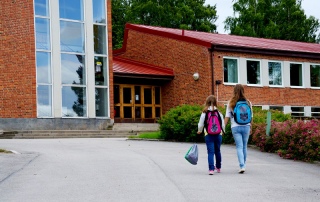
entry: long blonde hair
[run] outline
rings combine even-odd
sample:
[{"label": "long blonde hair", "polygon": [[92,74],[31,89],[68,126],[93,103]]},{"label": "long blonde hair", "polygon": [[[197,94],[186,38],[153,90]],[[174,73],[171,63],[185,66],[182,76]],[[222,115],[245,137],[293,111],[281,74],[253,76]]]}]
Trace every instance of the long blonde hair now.
[{"label": "long blonde hair", "polygon": [[206,98],[205,106],[203,110],[204,113],[206,113],[211,105],[212,109],[214,109],[214,107],[217,107],[217,101],[214,95],[211,95]]},{"label": "long blonde hair", "polygon": [[237,101],[240,99],[244,99],[244,100],[248,101],[246,97],[244,92],[244,88],[243,85],[239,84],[236,84],[234,87],[233,96],[230,101],[229,105],[231,109],[234,109],[235,106]]}]

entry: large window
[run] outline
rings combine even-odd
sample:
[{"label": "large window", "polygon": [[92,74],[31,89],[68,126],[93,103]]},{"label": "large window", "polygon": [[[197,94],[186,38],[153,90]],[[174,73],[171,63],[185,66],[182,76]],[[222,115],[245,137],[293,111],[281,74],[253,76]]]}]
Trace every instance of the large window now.
[{"label": "large window", "polygon": [[227,83],[238,83],[238,59],[228,58],[224,58],[224,82]]},{"label": "large window", "polygon": [[320,87],[320,65],[310,65],[310,75],[311,87]]},{"label": "large window", "polygon": [[260,61],[251,60],[247,60],[247,84],[261,85],[261,78]]},{"label": "large window", "polygon": [[268,62],[269,81],[269,85],[280,86],[282,86],[282,63],[278,62],[276,62],[270,61],[272,62]]},{"label": "large window", "polygon": [[94,65],[93,65],[95,73],[95,89],[96,117],[104,117],[108,116],[108,107],[109,109],[108,100],[108,84],[107,47],[108,47],[106,35],[107,29],[105,15],[106,17],[106,9],[105,0],[93,0],[93,32],[94,36],[93,40],[94,46]]},{"label": "large window", "polygon": [[109,82],[107,26],[106,0],[34,0],[35,24],[36,63],[37,83],[37,105],[38,117],[109,117]]},{"label": "large window", "polygon": [[293,86],[297,86],[302,87],[303,85],[303,77],[302,64],[294,63],[290,63],[290,85]]},{"label": "large window", "polygon": [[51,51],[50,28],[50,20],[48,0],[34,0],[35,20],[35,26],[36,56],[36,60],[37,82],[37,117],[52,117],[52,82],[51,56]]}]

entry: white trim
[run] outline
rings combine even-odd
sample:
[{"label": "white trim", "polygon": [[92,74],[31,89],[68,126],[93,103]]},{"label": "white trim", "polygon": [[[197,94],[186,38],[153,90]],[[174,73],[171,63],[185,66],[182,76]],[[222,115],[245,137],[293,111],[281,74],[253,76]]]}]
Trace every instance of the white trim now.
[{"label": "white trim", "polygon": [[238,83],[245,85],[247,85],[247,73],[246,62],[246,58],[241,57],[239,58],[238,75]]}]

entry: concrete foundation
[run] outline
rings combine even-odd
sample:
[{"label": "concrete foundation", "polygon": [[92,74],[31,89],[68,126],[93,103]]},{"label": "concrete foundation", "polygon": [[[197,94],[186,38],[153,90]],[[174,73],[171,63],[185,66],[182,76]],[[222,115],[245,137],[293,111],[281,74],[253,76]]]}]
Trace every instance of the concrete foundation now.
[{"label": "concrete foundation", "polygon": [[0,118],[0,130],[6,131],[19,130],[105,130],[109,127],[113,125],[113,119],[73,119],[65,118],[39,119],[33,118],[29,119],[23,118]]}]

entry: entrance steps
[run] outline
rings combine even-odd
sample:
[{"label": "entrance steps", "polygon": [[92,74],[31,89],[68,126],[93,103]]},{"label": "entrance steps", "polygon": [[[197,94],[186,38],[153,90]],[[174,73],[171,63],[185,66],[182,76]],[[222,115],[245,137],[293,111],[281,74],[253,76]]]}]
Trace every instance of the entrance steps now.
[{"label": "entrance steps", "polygon": [[136,136],[138,133],[150,131],[155,131],[159,130],[159,124],[141,123],[114,123],[114,125],[110,127],[106,130],[36,130],[14,131],[2,131],[0,134],[0,139],[43,139],[64,138],[127,138],[130,136]]}]

